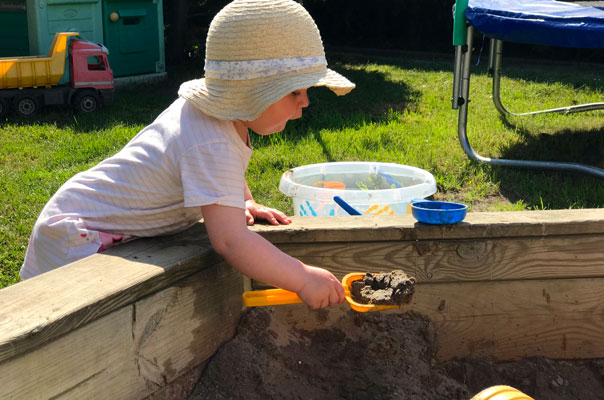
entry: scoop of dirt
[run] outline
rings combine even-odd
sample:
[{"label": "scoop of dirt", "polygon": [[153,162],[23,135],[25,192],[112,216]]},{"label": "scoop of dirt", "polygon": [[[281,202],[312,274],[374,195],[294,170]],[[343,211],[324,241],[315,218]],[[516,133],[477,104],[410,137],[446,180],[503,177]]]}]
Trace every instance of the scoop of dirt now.
[{"label": "scoop of dirt", "polygon": [[386,305],[400,305],[410,303],[415,290],[415,278],[408,276],[403,270],[395,270],[391,272],[381,272],[377,274],[366,273],[362,280],[353,281],[350,288],[352,299],[361,304]]}]

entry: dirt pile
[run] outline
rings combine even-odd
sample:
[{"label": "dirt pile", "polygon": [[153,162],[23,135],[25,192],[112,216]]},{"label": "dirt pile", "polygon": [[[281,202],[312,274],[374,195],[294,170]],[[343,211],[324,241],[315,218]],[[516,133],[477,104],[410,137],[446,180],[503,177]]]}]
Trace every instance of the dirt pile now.
[{"label": "dirt pile", "polygon": [[189,400],[214,399],[355,399],[410,399],[419,400],[442,399],[468,399],[486,387],[498,384],[506,384],[515,387],[538,400],[577,399],[604,399],[604,361],[594,361],[583,363],[557,362],[541,358],[509,363],[496,364],[486,360],[458,360],[440,364],[434,359],[438,348],[434,325],[427,317],[411,312],[402,314],[378,312],[372,313],[347,312],[332,328],[309,332],[294,329],[283,321],[273,317],[272,308],[255,308],[247,311],[243,316],[235,337],[224,345],[210,361]]},{"label": "dirt pile", "polygon": [[389,272],[383,272],[375,274],[371,273],[366,273],[362,280],[353,281],[350,286],[351,296],[356,302],[364,304],[385,305],[396,305],[409,304],[415,291],[415,278],[409,277],[402,269]]},{"label": "dirt pile", "polygon": [[208,365],[191,399],[277,399],[281,398],[298,399],[427,399],[431,398],[454,399],[467,399],[467,389],[434,368],[434,355],[437,347],[434,327],[429,320],[417,314],[347,313],[334,328],[309,332],[297,331],[271,316],[271,308],[250,309],[243,317],[236,336],[222,347]]}]

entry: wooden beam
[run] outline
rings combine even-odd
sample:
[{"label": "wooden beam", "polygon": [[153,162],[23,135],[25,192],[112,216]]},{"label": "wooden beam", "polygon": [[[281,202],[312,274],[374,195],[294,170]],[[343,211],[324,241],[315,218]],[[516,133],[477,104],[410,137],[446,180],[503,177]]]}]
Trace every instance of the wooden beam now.
[{"label": "wooden beam", "polygon": [[[47,346],[43,346],[18,357],[6,361],[0,364],[0,377],[2,384],[2,399],[23,399],[94,398],[96,389],[102,387],[104,398],[125,398],[129,390],[139,391],[144,390],[144,384],[134,369],[132,354],[132,306],[121,309],[51,342]],[[131,388],[125,388],[120,379],[129,380]]]},{"label": "wooden beam", "polygon": [[582,235],[597,233],[604,233],[604,209],[519,211],[511,212],[483,212],[469,213],[462,223],[451,225],[432,225],[420,224],[410,215],[342,217],[292,217],[293,224],[280,226],[256,225],[252,228],[274,243],[362,242],[412,240],[447,239],[469,239],[515,237],[521,236]]},{"label": "wooden beam", "polygon": [[601,300],[604,295],[604,278],[591,279],[559,279],[433,284],[419,285],[414,300],[409,309],[429,315],[436,325],[439,336],[440,350],[437,358],[445,360],[455,357],[486,357],[496,360],[512,360],[532,356],[541,356],[557,359],[571,359],[604,358],[604,339],[602,335],[604,328],[604,305]]},{"label": "wooden beam", "polygon": [[[356,242],[298,243],[288,243],[277,245],[280,249],[308,264],[327,268],[340,278],[351,271],[376,272],[402,269],[414,277],[420,282],[455,282],[524,279],[570,278],[585,277],[604,277],[604,234],[583,235],[539,237],[491,238],[455,240],[451,239],[443,240]],[[261,287],[256,282],[254,287]]]},{"label": "wooden beam", "polygon": [[210,358],[221,344],[233,336],[242,308],[243,276],[224,262],[214,267],[206,269],[151,296],[145,297],[135,303],[135,320],[133,332],[137,358],[140,365],[141,375],[147,380],[161,386],[172,381],[193,366],[198,365]]},{"label": "wooden beam", "polygon": [[199,224],[185,232],[169,237],[137,240],[28,280],[0,290],[0,361],[25,352],[56,338],[100,317],[131,303],[144,296],[169,285],[203,268],[222,261],[211,248],[203,225]]},{"label": "wooden beam", "polygon": [[212,355],[222,343],[231,338],[238,322],[241,309],[242,276],[224,263],[213,267],[207,268],[169,287],[110,313],[22,355],[0,363],[0,398],[5,399],[91,399],[96,398],[119,399],[141,399],[157,392],[166,392],[168,386],[182,375],[202,364]]}]

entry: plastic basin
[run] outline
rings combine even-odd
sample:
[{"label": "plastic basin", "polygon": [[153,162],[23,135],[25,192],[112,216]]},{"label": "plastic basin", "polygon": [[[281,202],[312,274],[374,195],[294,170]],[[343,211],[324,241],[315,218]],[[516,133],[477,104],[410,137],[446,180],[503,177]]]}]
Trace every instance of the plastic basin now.
[{"label": "plastic basin", "polygon": [[413,200],[411,204],[412,214],[418,221],[424,223],[441,225],[458,223],[464,219],[466,215],[468,207],[466,205],[459,203],[436,201],[417,201]]},{"label": "plastic basin", "polygon": [[420,168],[392,163],[366,162],[333,162],[301,166],[288,170],[282,175],[279,187],[280,191],[293,199],[294,215],[303,216],[345,216],[349,214],[334,201],[334,196],[338,196],[364,215],[390,215],[411,213],[409,205],[412,199],[422,199],[436,193],[436,183],[432,174]]}]

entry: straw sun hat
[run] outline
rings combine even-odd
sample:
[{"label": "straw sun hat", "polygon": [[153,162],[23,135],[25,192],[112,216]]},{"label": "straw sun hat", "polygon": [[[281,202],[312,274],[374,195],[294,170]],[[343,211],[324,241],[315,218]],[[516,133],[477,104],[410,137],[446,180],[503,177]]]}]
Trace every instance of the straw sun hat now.
[{"label": "straw sun hat", "polygon": [[355,87],[352,82],[328,68],[320,34],[312,18],[301,5],[291,0],[235,0],[220,11],[211,22],[206,42],[205,78],[185,82],[180,86],[179,95],[191,102],[205,113],[220,119],[233,120],[254,120],[269,106],[294,90],[316,86],[327,86],[338,95],[345,95]]}]

